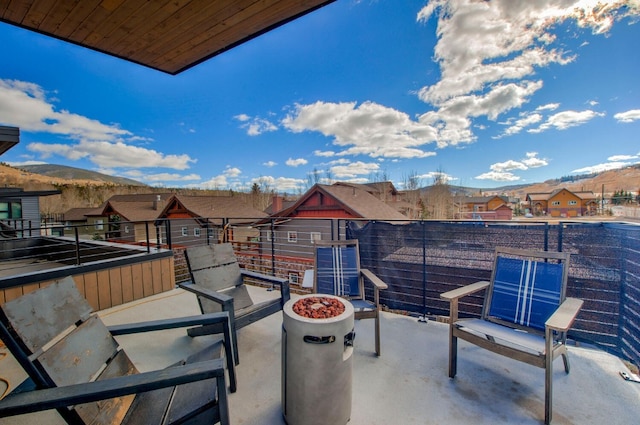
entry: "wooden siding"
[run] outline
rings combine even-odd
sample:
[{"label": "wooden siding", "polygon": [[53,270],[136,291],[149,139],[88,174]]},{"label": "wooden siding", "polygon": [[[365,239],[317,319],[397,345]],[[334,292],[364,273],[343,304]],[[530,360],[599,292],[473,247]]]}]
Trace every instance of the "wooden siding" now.
[{"label": "wooden siding", "polygon": [[8,2],[0,2],[0,20],[41,33],[170,73],[175,74],[272,29],[329,3],[334,0],[234,0],[154,1],[142,0],[114,1],[84,0],[15,0]]},{"label": "wooden siding", "polygon": [[[88,301],[94,310],[101,310],[173,289],[175,284],[174,262],[173,257],[166,257],[160,259],[89,272],[72,276],[82,294]],[[0,304],[9,301],[41,287],[51,284],[53,280],[24,285],[0,290]]]}]

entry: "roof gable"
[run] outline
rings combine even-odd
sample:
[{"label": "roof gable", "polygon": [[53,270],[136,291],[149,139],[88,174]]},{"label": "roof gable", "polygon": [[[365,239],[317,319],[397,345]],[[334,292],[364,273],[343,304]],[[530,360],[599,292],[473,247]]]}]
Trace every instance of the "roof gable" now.
[{"label": "roof gable", "polygon": [[400,219],[400,220],[408,218],[397,211],[365,190],[353,185],[338,184],[329,186],[327,185],[316,184],[308,191],[292,206],[278,213],[278,217],[286,217],[297,216],[302,210],[335,210],[337,215],[340,210],[352,217],[358,218],[394,220]]}]

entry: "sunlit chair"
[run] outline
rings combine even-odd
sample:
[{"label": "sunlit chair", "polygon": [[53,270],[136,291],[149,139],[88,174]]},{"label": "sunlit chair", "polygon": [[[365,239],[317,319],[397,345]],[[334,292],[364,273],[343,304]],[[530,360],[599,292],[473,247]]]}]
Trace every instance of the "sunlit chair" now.
[{"label": "sunlit chair", "polygon": [[[357,240],[347,240],[343,241],[316,241],[314,283],[313,289],[314,293],[335,295],[348,299],[354,307],[356,320],[363,319],[375,319],[375,349],[376,355],[380,356],[380,312],[379,291],[388,288],[387,284],[369,270],[360,268],[359,244]],[[365,282],[370,283],[373,291],[372,301],[365,298]]]},{"label": "sunlit chair", "polygon": [[[459,338],[496,353],[545,369],[545,423],[549,425],[552,415],[552,362],[558,355],[563,357],[565,372],[569,374],[569,361],[566,346],[566,334],[572,325],[582,305],[582,300],[565,297],[569,264],[569,253],[564,253],[502,248],[497,248],[490,282],[482,281],[444,293],[440,297],[450,302],[449,332],[449,377],[454,379],[457,369],[457,342]],[[481,318],[458,319],[458,302],[460,298],[485,289]]]},{"label": "sunlit chair", "polygon": [[[277,312],[281,310],[290,297],[290,287],[287,279],[254,272],[241,268],[234,253],[232,244],[226,243],[186,248],[185,254],[192,282],[180,284],[180,287],[197,295],[202,313],[225,311],[229,313],[232,329],[234,333],[234,355],[237,365],[239,361],[237,343],[235,333],[239,329]],[[253,301],[245,284],[245,278],[250,278],[256,281],[279,287],[281,297],[258,303]],[[187,333],[192,337],[220,332],[216,326],[190,328]]]}]

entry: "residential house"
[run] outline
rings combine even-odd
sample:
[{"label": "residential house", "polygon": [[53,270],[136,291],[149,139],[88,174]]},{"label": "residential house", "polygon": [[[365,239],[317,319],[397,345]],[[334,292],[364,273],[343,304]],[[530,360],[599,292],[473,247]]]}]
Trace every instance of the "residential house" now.
[{"label": "residential house", "polygon": [[505,196],[492,195],[494,196],[467,196],[455,199],[456,209],[456,218],[461,219],[505,220],[511,220],[513,215],[513,211],[509,205],[509,198]]},{"label": "residential house", "polygon": [[99,208],[72,208],[63,213],[64,227],[64,236],[75,236],[76,228],[79,236],[80,237],[86,237],[94,235],[96,232],[94,228],[94,223],[89,223],[88,216],[94,216],[97,214],[101,214],[102,210]]},{"label": "residential house", "polygon": [[277,259],[258,257],[251,259],[254,265],[264,261],[264,271],[269,271],[273,260],[287,264],[286,275],[294,285],[301,282],[305,270],[312,267],[314,250],[313,245],[315,241],[336,239],[344,230],[338,219],[358,219],[388,221],[404,221],[408,218],[391,207],[360,185],[338,183],[333,185],[315,184],[292,205],[274,213],[267,219],[261,221],[256,225],[260,227],[260,240],[272,243],[264,245],[279,253]]},{"label": "residential house", "polygon": [[590,191],[583,191],[573,192],[565,188],[561,188],[551,192],[539,193],[530,193],[526,195],[526,200],[533,215],[549,215],[553,217],[576,217],[588,215],[595,215],[597,212],[598,204],[596,195]]},{"label": "residential house", "polygon": [[140,194],[114,195],[105,202],[93,212],[86,214],[88,226],[92,226],[95,234],[111,241],[119,241],[127,243],[151,242],[163,244],[165,241],[157,236],[156,230],[147,224],[157,219],[167,200],[174,194],[170,193],[147,193]]},{"label": "residential house", "polygon": [[[39,197],[44,196],[58,195],[62,193],[58,190],[25,191],[21,188],[10,187],[0,188],[0,217],[1,237],[12,237],[18,234],[14,231],[23,231],[33,235],[44,233],[49,233],[55,229],[41,230],[41,221]],[[19,128],[15,127],[0,126],[0,155],[18,144],[20,135]]]},{"label": "residential house", "polygon": [[[172,247],[184,247],[202,244],[202,239],[207,238],[206,243],[215,243],[229,241],[235,241],[239,244],[256,240],[259,236],[259,230],[250,224],[267,217],[266,213],[253,208],[242,195],[228,196],[199,196],[173,195],[167,202],[157,218],[157,223],[167,219],[170,220],[171,229],[170,234]],[[247,248],[250,244],[244,244],[243,248]]]}]

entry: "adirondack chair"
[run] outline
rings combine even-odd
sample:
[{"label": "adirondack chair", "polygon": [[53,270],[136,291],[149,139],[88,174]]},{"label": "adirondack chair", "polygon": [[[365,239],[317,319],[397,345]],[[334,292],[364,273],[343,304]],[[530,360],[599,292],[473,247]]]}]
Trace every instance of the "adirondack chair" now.
[{"label": "adirondack chair", "polygon": [[[566,346],[566,334],[572,325],[584,301],[565,296],[569,264],[569,253],[534,251],[504,248],[497,248],[490,282],[482,281],[441,294],[441,298],[450,301],[449,334],[449,378],[455,378],[457,368],[457,339],[461,338],[487,350],[545,369],[545,424],[549,424],[552,416],[552,361],[561,355],[563,359],[565,372],[569,373],[569,361]],[[474,293],[485,289],[483,309],[480,318],[458,319],[458,299]]]},{"label": "adirondack chair", "polygon": [[[231,354],[231,331],[226,313],[138,323],[107,328],[79,292],[72,278],[68,277],[0,306],[0,337],[31,379],[0,401],[0,417],[53,409],[69,424],[137,424],[214,423],[229,424],[229,416],[225,377],[225,363],[220,356],[224,347],[231,392],[235,392],[236,384],[234,365]],[[112,336],[190,326],[200,323],[224,325],[224,339],[199,352],[182,362],[162,370],[140,373]]]},{"label": "adirondack chair", "polygon": [[[360,269],[359,245],[357,240],[347,240],[345,241],[316,241],[314,282],[313,289],[314,293],[329,294],[343,297],[349,300],[353,306],[355,319],[375,319],[375,354],[380,357],[380,314],[379,291],[387,289],[388,285],[368,269]],[[373,290],[373,301],[365,299],[365,282],[371,283]]]},{"label": "adirondack chair", "polygon": [[[232,331],[234,332],[233,347],[236,364],[239,364],[236,331],[263,318],[282,310],[283,306],[290,298],[289,280],[241,269],[230,243],[203,246],[193,247],[185,249],[185,255],[192,283],[180,284],[180,287],[197,295],[202,314],[223,311],[229,312]],[[245,284],[244,278],[249,278],[281,287],[280,298],[258,303],[254,303]],[[188,330],[188,334],[193,337],[219,332],[218,325],[192,328]]]}]

